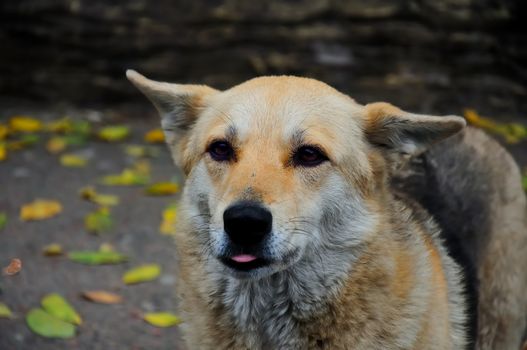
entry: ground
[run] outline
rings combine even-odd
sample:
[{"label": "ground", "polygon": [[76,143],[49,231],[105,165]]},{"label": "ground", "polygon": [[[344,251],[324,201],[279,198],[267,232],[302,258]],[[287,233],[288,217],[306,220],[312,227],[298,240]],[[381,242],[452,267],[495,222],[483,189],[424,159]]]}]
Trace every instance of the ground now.
[{"label": "ground", "polygon": [[[175,311],[175,258],[172,237],[158,233],[162,210],[177,197],[147,197],[141,187],[115,187],[96,185],[102,175],[119,172],[136,161],[123,152],[123,143],[114,144],[94,140],[76,150],[90,159],[87,168],[65,168],[58,163],[58,156],[45,151],[44,140],[32,147],[9,154],[8,160],[0,163],[0,211],[8,214],[8,224],[0,233],[0,267],[6,266],[12,258],[20,258],[24,264],[21,272],[14,276],[0,276],[0,301],[8,305],[16,316],[12,319],[0,318],[0,348],[5,350],[18,349],[105,349],[181,349],[178,327],[156,328],[144,322],[139,315],[145,311]],[[29,330],[24,320],[27,310],[39,306],[41,297],[50,292],[57,292],[63,295],[81,315],[84,321],[75,338],[68,340],[53,340],[40,337]],[[5,107],[0,110],[0,122],[5,122],[12,114],[25,113],[49,120],[69,114],[74,118],[88,118],[95,123],[109,121],[130,125],[133,131],[128,143],[144,143],[142,139],[145,132],[158,126],[158,120],[152,112],[142,115],[136,111],[112,113],[102,113],[83,110],[49,109],[45,112],[35,109]],[[93,204],[82,200],[78,194],[79,188],[94,184],[100,192],[119,195],[121,202],[112,212],[117,226],[110,232],[98,236],[85,232],[84,216],[96,208]],[[47,257],[42,254],[42,247],[53,242],[60,243],[66,251],[96,249],[103,243],[109,243],[118,251],[131,256],[130,261],[124,264],[101,266],[86,266],[71,261],[65,257]],[[36,198],[58,199],[64,206],[63,212],[55,217],[44,221],[24,222],[18,218],[20,207]],[[162,274],[156,281],[126,287],[121,281],[121,275],[129,268],[143,263],[158,263],[162,268]],[[173,165],[166,147],[158,144],[159,157],[151,159],[153,181],[166,181],[175,177],[181,181],[181,175]],[[125,302],[117,305],[100,305],[83,300],[79,295],[83,290],[103,289],[115,292],[125,297]],[[523,167],[527,164],[527,141],[508,147]]]}]

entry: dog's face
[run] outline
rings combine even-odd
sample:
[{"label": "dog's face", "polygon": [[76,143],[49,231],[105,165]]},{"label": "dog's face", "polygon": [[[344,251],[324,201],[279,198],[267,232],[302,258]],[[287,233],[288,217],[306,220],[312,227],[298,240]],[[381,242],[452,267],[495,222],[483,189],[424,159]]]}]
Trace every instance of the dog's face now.
[{"label": "dog's face", "polygon": [[344,249],[360,243],[366,235],[376,230],[379,206],[389,167],[403,154],[411,154],[422,151],[426,145],[455,133],[464,126],[463,120],[456,117],[426,117],[409,114],[387,104],[360,105],[327,85],[311,79],[291,77],[266,77],[254,79],[222,92],[203,86],[160,83],[151,81],[134,72],[128,72],[129,79],[148,96],[160,112],[167,141],[176,162],[187,174],[184,198],[188,210],[187,215],[194,228],[203,252],[209,256],[228,273],[240,278],[258,278],[290,267],[307,254],[316,255],[318,249]]}]

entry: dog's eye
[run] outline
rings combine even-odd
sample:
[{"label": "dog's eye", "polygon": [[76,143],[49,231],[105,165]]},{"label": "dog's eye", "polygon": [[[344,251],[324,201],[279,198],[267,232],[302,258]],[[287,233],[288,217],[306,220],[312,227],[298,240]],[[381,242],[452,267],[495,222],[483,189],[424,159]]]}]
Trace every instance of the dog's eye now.
[{"label": "dog's eye", "polygon": [[293,156],[293,164],[296,166],[313,167],[318,165],[328,160],[327,156],[316,146],[302,146],[296,150]]},{"label": "dog's eye", "polygon": [[214,160],[219,161],[228,161],[234,158],[234,151],[231,145],[226,141],[215,141],[209,145],[208,150],[207,150],[210,155]]}]

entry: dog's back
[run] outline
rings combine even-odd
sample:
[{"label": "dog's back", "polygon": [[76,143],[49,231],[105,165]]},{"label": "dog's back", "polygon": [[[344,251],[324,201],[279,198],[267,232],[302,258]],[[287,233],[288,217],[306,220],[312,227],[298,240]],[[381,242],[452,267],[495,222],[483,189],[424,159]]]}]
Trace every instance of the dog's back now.
[{"label": "dog's back", "polygon": [[450,254],[463,269],[469,314],[469,340],[473,343],[478,337],[478,349],[518,349],[522,333],[525,329],[527,310],[526,300],[522,295],[527,287],[527,273],[523,270],[527,263],[527,255],[523,253],[527,246],[525,196],[520,185],[520,171],[511,156],[495,141],[478,130],[469,128],[464,131],[434,146],[423,154],[414,158],[394,176],[393,185],[398,191],[420,203],[434,218],[441,228],[441,235]]}]

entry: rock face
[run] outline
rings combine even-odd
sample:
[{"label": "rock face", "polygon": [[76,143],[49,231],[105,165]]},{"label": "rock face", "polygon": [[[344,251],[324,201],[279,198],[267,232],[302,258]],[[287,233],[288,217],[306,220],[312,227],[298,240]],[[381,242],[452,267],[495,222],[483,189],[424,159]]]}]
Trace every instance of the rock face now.
[{"label": "rock face", "polygon": [[527,36],[522,25],[527,18],[527,4],[521,0],[295,0],[248,1],[240,0],[130,0],[126,1],[80,0],[19,0],[0,2],[0,93],[4,96],[22,96],[45,101],[69,101],[75,103],[110,103],[132,101],[141,98],[124,78],[125,68],[134,68],[152,78],[180,82],[197,82],[225,88],[254,76],[268,74],[291,74],[309,76],[322,80],[350,94],[362,103],[385,98],[409,109],[440,113],[475,104],[488,111],[495,110],[520,113],[527,110]]}]

